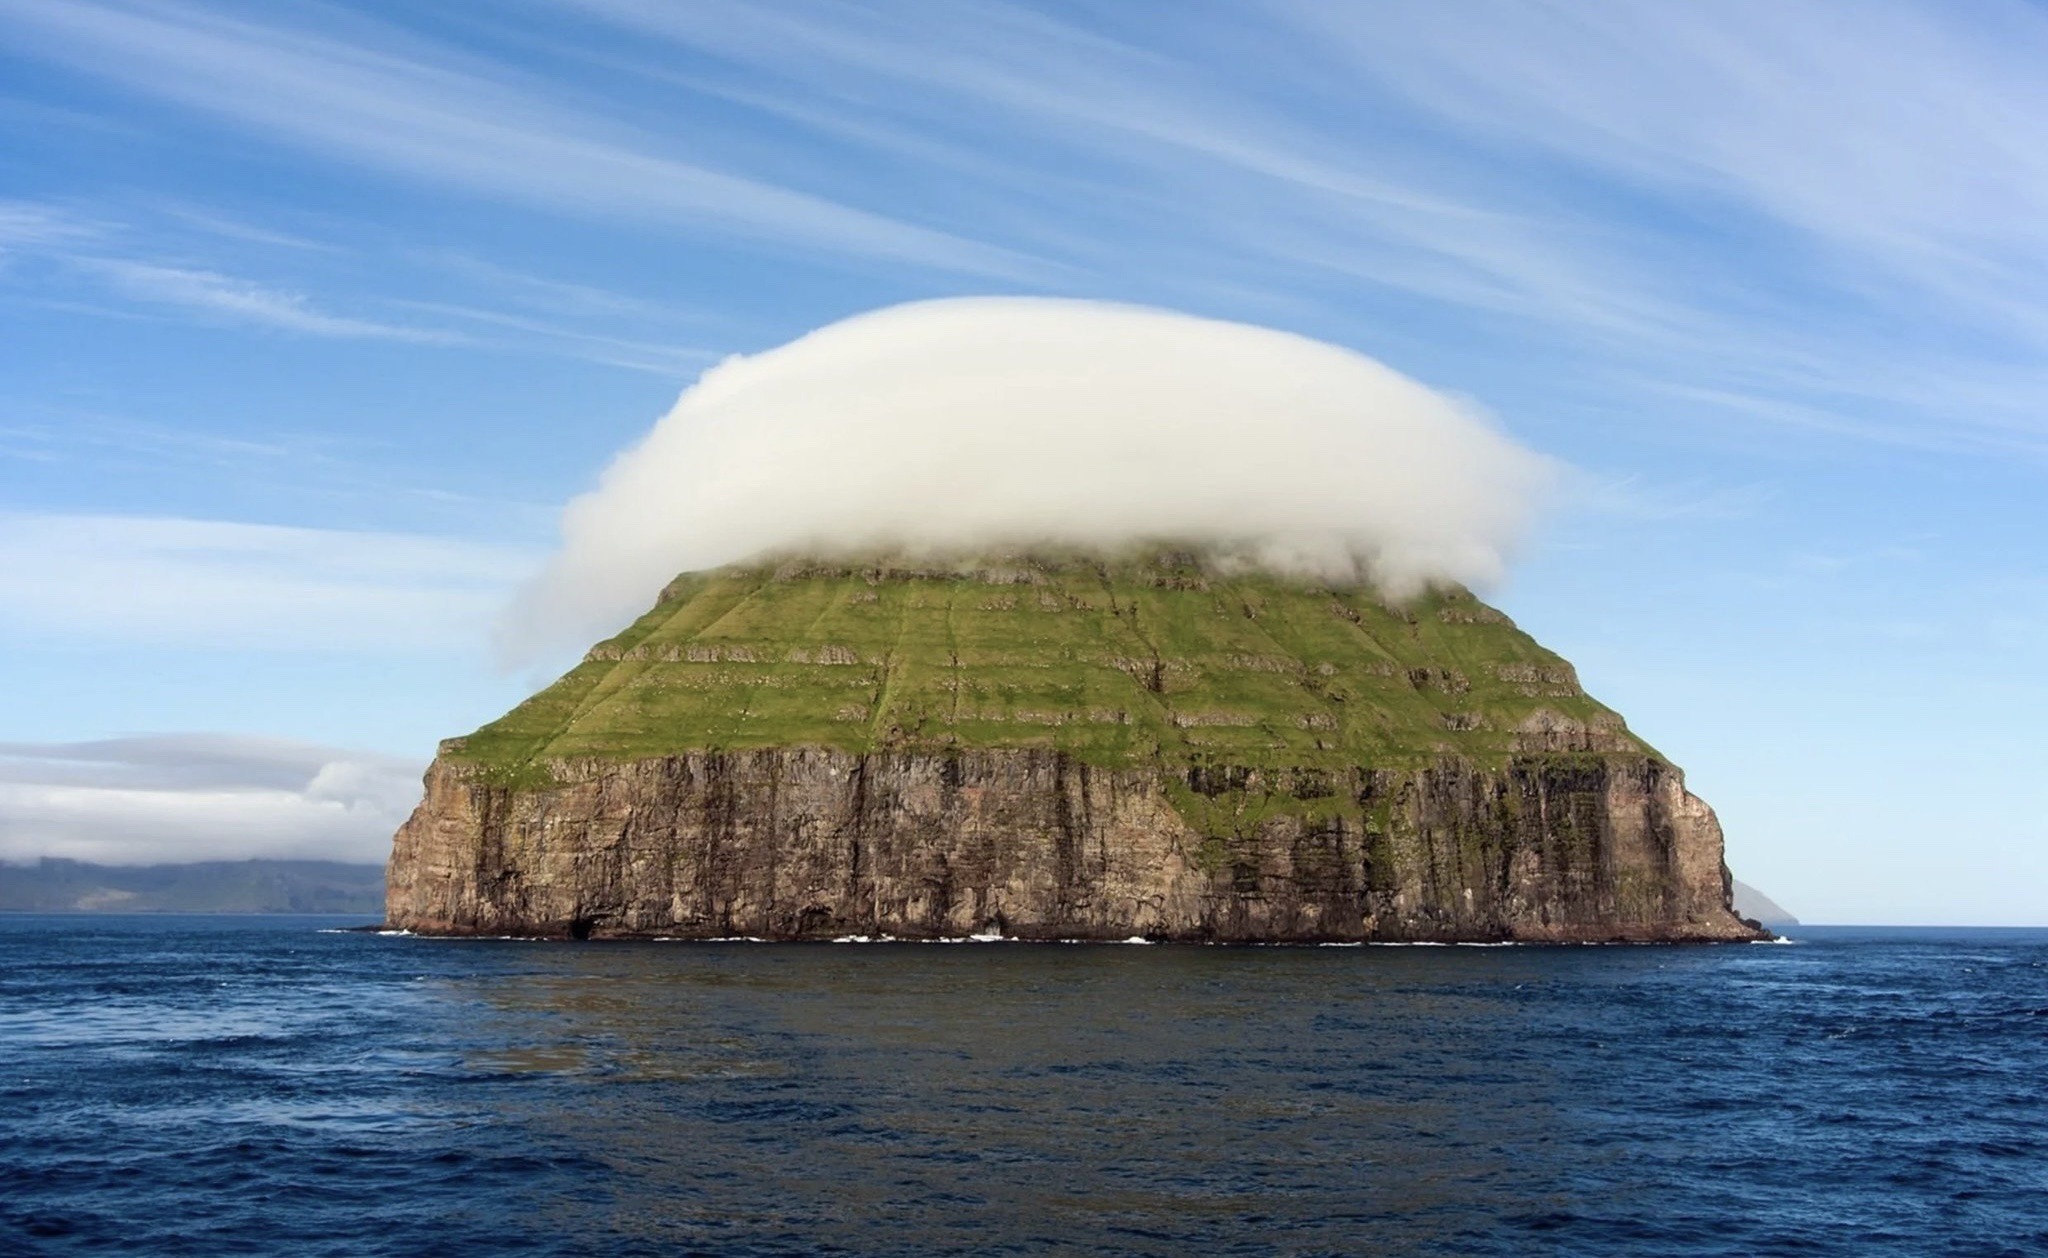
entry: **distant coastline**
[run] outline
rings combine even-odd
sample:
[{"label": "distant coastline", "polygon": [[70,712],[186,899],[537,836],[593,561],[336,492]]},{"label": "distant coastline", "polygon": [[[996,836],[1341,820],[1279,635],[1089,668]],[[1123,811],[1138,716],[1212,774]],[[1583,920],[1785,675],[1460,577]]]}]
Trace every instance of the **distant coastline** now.
[{"label": "distant coastline", "polygon": [[1757,921],[1769,929],[1801,925],[1799,919],[1756,888],[1736,879],[1733,883],[1733,906],[1736,912],[1746,918]]},{"label": "distant coastline", "polygon": [[32,864],[0,864],[0,912],[71,913],[318,913],[380,915],[384,906],[383,866],[312,860],[258,859],[130,866],[105,865],[59,858],[45,858]]}]

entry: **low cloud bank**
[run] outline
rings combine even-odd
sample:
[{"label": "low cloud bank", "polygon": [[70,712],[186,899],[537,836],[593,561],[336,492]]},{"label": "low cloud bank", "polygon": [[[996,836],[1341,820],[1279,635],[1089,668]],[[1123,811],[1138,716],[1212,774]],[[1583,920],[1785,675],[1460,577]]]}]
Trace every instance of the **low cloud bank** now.
[{"label": "low cloud bank", "polygon": [[383,863],[393,834],[419,799],[422,765],[412,760],[281,740],[208,734],[172,734],[78,743],[0,743],[0,862],[23,863],[49,855],[114,865],[266,857]]},{"label": "low cloud bank", "polygon": [[1550,476],[1550,466],[1465,407],[1356,352],[1283,332],[1135,307],[1072,300],[977,298],[914,303],[854,317],[762,354],[732,359],[706,373],[652,430],[563,512],[561,550],[513,603],[502,641],[515,661],[588,642],[642,612],[669,577],[774,551],[897,546],[940,549],[1040,541],[1098,546],[1166,538],[1237,547],[1269,564],[1365,574],[1398,593],[1438,580],[1483,586],[1498,579]]}]

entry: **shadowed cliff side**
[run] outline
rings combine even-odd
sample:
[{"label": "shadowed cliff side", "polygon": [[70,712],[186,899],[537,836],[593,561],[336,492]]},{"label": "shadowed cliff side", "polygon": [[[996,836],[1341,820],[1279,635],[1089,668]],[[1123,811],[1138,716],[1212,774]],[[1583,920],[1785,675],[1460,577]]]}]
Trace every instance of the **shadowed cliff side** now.
[{"label": "shadowed cliff side", "polygon": [[398,835],[389,872],[390,924],[429,933],[798,938],[861,936],[1252,940],[1742,940],[1759,934],[1732,914],[1719,826],[1677,771],[1580,690],[1571,667],[1462,590],[1391,604],[1370,590],[1238,570],[1184,550],[1121,557],[1015,554],[957,564],[789,562],[680,577],[653,611],[506,718],[442,747],[420,808]]}]

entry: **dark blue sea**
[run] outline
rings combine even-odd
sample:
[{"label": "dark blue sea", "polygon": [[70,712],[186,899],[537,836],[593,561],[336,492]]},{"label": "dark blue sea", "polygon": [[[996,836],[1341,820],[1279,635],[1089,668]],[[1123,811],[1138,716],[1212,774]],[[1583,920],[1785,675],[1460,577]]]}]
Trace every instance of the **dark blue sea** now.
[{"label": "dark blue sea", "polygon": [[932,1253],[2048,1254],[2048,931],[1810,929],[1799,944],[1716,947],[1308,948],[974,945],[812,946],[455,942],[322,931],[336,919],[0,916],[0,1251],[299,1255]]}]

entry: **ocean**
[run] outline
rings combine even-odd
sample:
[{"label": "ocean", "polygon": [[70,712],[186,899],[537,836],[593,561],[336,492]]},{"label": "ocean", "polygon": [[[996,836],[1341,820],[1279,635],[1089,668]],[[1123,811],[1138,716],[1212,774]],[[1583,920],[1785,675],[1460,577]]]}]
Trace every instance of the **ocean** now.
[{"label": "ocean", "polygon": [[1807,929],[1789,946],[1228,948],[1198,946],[587,944],[431,940],[334,931],[348,918],[0,916],[0,1252],[352,1255],[961,1253],[2048,1254],[2048,930]]}]

